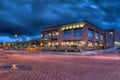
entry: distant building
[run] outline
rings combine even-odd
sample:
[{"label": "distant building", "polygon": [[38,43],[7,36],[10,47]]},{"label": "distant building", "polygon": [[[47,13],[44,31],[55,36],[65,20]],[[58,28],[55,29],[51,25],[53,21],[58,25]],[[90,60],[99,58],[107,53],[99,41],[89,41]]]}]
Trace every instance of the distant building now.
[{"label": "distant building", "polygon": [[109,47],[119,47],[120,45],[120,33],[114,29],[107,29],[109,30],[105,30],[105,34],[106,38],[105,36],[106,46]]},{"label": "distant building", "polygon": [[[105,48],[109,44],[105,36],[109,36],[107,34],[108,30],[104,30],[98,27],[90,22],[86,21],[81,21],[83,22],[78,22],[65,24],[52,27],[44,28],[42,29],[42,33],[41,38],[42,36],[42,41],[41,46],[43,47],[47,47],[45,48],[49,47],[53,48],[57,46],[64,48],[70,48],[75,47],[79,49],[86,50],[97,49],[101,49]],[[113,36],[117,36],[117,32],[114,31],[113,34],[116,34]],[[120,42],[119,40],[116,40],[118,44]],[[115,39],[113,43],[117,43],[115,41]],[[110,45],[113,46],[113,44]]]},{"label": "distant building", "polygon": [[4,47],[3,46],[3,42],[0,42],[0,48]]}]

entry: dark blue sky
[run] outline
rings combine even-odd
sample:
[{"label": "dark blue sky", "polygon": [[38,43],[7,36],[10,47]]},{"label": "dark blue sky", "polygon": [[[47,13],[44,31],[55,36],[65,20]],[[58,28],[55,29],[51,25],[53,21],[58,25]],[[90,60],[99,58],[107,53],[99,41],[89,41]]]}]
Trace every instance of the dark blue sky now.
[{"label": "dark blue sky", "polygon": [[29,36],[27,37],[37,36],[40,34],[41,28],[55,25],[67,23],[84,20],[87,20],[95,24],[100,27],[104,28],[105,29],[111,28],[115,28],[119,30],[120,32],[120,9],[119,4],[120,6],[120,0],[0,0],[0,40],[7,41],[13,38],[9,37],[6,36],[8,36],[16,34]]}]

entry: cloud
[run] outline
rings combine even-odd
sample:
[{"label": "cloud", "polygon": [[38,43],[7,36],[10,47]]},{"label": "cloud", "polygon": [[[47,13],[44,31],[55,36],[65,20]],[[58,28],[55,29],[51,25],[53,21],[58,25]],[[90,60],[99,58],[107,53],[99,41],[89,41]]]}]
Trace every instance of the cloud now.
[{"label": "cloud", "polygon": [[120,2],[119,0],[115,0],[113,3],[113,0],[73,0],[0,0],[0,18],[0,33],[11,35],[17,33],[21,35],[32,36],[39,34],[42,28],[60,24],[68,23],[78,21],[85,20],[85,19],[95,24],[100,27],[107,29],[116,27],[116,28],[120,29],[120,15],[119,17],[120,12],[120,8],[119,6]]}]

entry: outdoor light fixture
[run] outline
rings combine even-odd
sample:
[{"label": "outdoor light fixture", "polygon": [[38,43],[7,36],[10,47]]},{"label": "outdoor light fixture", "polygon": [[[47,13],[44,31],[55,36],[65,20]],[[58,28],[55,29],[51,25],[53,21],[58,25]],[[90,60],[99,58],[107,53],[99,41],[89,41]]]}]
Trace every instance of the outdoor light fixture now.
[{"label": "outdoor light fixture", "polygon": [[115,44],[118,44],[120,42],[115,41]]},{"label": "outdoor light fixture", "polygon": [[49,33],[49,36],[51,36],[51,33]]},{"label": "outdoor light fixture", "polygon": [[85,41],[81,41],[82,45],[86,44],[85,43]]},{"label": "outdoor light fixture", "polygon": [[62,45],[64,45],[64,42],[61,42]]},{"label": "outdoor light fixture", "polygon": [[16,68],[17,64],[13,64],[12,67],[13,69],[17,69],[17,66]]},{"label": "outdoor light fixture", "polygon": [[74,26],[73,24],[73,28],[76,28],[75,24]]},{"label": "outdoor light fixture", "polygon": [[70,45],[73,45],[73,42],[71,42]]},{"label": "outdoor light fixture", "polygon": [[71,29],[72,29],[72,26],[68,27]]},{"label": "outdoor light fixture", "polygon": [[85,23],[86,22],[83,22],[79,23],[71,24],[63,26],[62,25],[62,29],[60,30],[65,30],[78,28],[83,27],[84,27]]},{"label": "outdoor light fixture", "polygon": [[68,28],[70,27],[66,27],[66,31]]},{"label": "outdoor light fixture", "polygon": [[59,32],[56,32],[57,37],[59,34]]},{"label": "outdoor light fixture", "polygon": [[39,44],[42,46],[43,46],[43,43]]},{"label": "outdoor light fixture", "polygon": [[66,42],[67,45],[69,45],[69,42]]},{"label": "outdoor light fixture", "polygon": [[62,29],[63,30],[65,30],[64,26]]},{"label": "outdoor light fixture", "polygon": [[77,28],[79,28],[79,25],[76,25]]},{"label": "outdoor light fixture", "polygon": [[56,42],[56,45],[58,45],[58,42]]},{"label": "outdoor light fixture", "polygon": [[49,42],[48,45],[49,46],[52,44]]},{"label": "outdoor light fixture", "polygon": [[84,27],[85,23],[83,21],[81,24],[80,22],[80,27]]}]

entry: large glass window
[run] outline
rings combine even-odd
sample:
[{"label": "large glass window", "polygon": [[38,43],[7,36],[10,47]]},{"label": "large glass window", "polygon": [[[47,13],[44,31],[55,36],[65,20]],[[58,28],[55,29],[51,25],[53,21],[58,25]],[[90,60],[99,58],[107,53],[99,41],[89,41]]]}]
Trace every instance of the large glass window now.
[{"label": "large glass window", "polygon": [[106,38],[107,43],[108,42],[113,42],[114,40],[114,39],[108,36]]},{"label": "large glass window", "polygon": [[64,37],[67,38],[71,37],[72,35],[72,31],[70,30],[65,30],[64,33]]},{"label": "large glass window", "polygon": [[74,29],[74,36],[82,36],[83,32],[82,33],[82,28],[77,28],[79,29]]},{"label": "large glass window", "polygon": [[50,36],[48,34],[44,34],[44,38],[48,38]]},{"label": "large glass window", "polygon": [[94,47],[94,42],[92,41],[88,41],[88,47],[89,49],[93,49]]},{"label": "large glass window", "polygon": [[53,39],[57,39],[57,37],[56,33],[52,33],[51,39],[52,38]]},{"label": "large glass window", "polygon": [[104,40],[104,37],[102,33],[100,36],[100,40]]},{"label": "large glass window", "polygon": [[88,29],[88,37],[92,37],[93,39],[94,35],[94,31],[90,29]]},{"label": "large glass window", "polygon": [[95,37],[97,39],[99,39],[99,34],[100,33],[96,32]]}]

